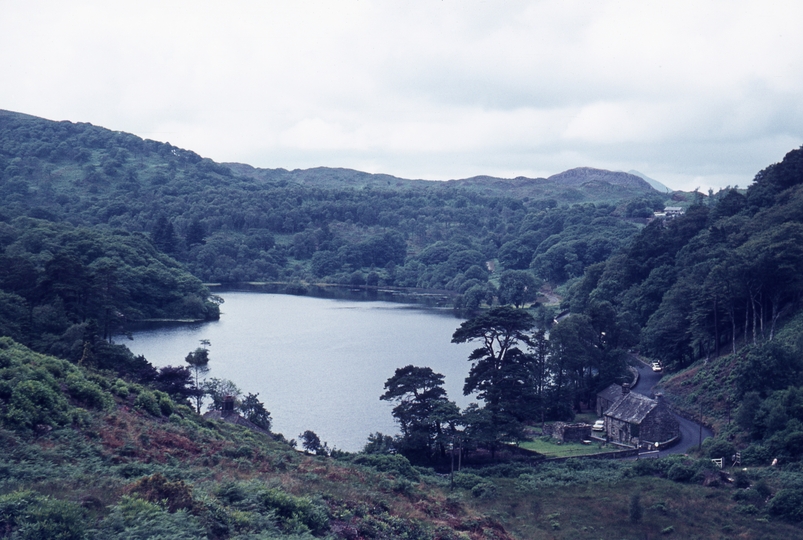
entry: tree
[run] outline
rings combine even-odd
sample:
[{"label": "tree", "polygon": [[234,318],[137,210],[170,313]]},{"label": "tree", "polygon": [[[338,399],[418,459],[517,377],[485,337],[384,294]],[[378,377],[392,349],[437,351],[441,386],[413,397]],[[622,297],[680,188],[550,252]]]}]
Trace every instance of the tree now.
[{"label": "tree", "polygon": [[546,399],[547,388],[550,380],[550,375],[548,367],[549,355],[549,341],[544,330],[539,329],[532,335],[532,341],[529,352],[529,384],[533,397],[531,401],[531,405],[534,418],[539,419],[544,424],[547,406]]},{"label": "tree", "polygon": [[328,455],[328,446],[325,442],[321,443],[319,436],[314,432],[310,430],[306,430],[302,434],[298,435],[302,442],[302,446],[306,452],[315,454],[316,455]]},{"label": "tree", "polygon": [[178,402],[182,402],[190,398],[196,394],[193,385],[192,374],[189,368],[181,366],[177,367],[171,366],[166,366],[159,369],[154,381],[154,386],[158,389],[168,394]]},{"label": "tree", "polygon": [[206,233],[204,226],[201,223],[197,217],[190,223],[185,236],[185,243],[188,248],[198,244],[203,244]]},{"label": "tree", "polygon": [[[536,325],[533,317],[524,310],[504,306],[492,309],[486,313],[464,322],[453,334],[452,343],[479,341],[481,346],[473,351],[469,356],[472,366],[463,388],[465,396],[477,391],[479,397],[485,401],[485,413],[478,416],[485,423],[489,422],[495,431],[491,434],[489,443],[492,455],[501,439],[514,440],[520,436],[520,421],[522,417],[522,402],[529,389],[526,383],[528,358],[518,347],[519,343],[526,345],[533,344],[529,332]],[[486,428],[483,435],[487,440],[489,434]]]},{"label": "tree", "polygon": [[505,304],[511,304],[518,308],[523,306],[527,303],[535,300],[538,292],[538,285],[536,279],[530,272],[522,270],[507,270],[501,274],[499,289],[500,303]]},{"label": "tree", "polygon": [[153,243],[157,248],[166,253],[172,253],[176,250],[177,239],[173,225],[164,215],[161,215],[154,226],[151,238]]},{"label": "tree", "polygon": [[444,376],[435,372],[430,368],[409,365],[395,370],[395,374],[387,380],[384,386],[386,391],[379,399],[398,403],[391,412],[403,431],[399,444],[402,453],[412,459],[430,459],[436,447],[445,455],[445,432],[454,430],[459,411],[456,405],[448,400],[443,385]]},{"label": "tree", "polygon": [[[469,361],[473,362],[471,372],[464,385],[464,394],[468,395],[480,385],[495,385],[504,366],[508,353],[520,343],[531,345],[531,340],[528,332],[536,325],[533,317],[525,311],[505,306],[492,309],[486,313],[464,322],[453,334],[452,343],[461,343],[479,341],[481,346],[470,354]],[[490,404],[495,405],[497,400],[502,397],[491,394],[487,397],[491,398]]]},{"label": "tree", "polygon": [[204,381],[202,385],[203,393],[211,398],[212,402],[208,406],[208,410],[223,410],[223,404],[227,397],[233,398],[236,405],[241,394],[241,390],[231,381],[226,379],[211,378],[211,379]]},{"label": "tree", "polygon": [[189,353],[184,359],[189,365],[195,380],[194,390],[195,390],[196,412],[200,414],[201,404],[202,406],[204,392],[200,380],[201,376],[209,372],[209,351],[205,348],[199,347],[194,351]]},{"label": "tree", "polygon": [[249,393],[242,401],[239,408],[245,418],[266,431],[270,431],[272,423],[270,412],[266,410],[263,403],[257,399],[259,394]]},{"label": "tree", "polygon": [[366,443],[361,453],[368,454],[392,454],[396,453],[396,444],[393,437],[389,435],[385,435],[380,432],[376,432],[369,435]]},{"label": "tree", "polygon": [[563,419],[572,416],[571,409],[579,410],[581,401],[588,400],[592,397],[595,389],[595,377],[600,377],[602,352],[597,345],[599,335],[592,326],[590,318],[583,314],[574,314],[562,321],[551,329],[549,341],[550,345],[550,369],[552,377],[552,395],[550,402],[552,409],[552,416]]}]

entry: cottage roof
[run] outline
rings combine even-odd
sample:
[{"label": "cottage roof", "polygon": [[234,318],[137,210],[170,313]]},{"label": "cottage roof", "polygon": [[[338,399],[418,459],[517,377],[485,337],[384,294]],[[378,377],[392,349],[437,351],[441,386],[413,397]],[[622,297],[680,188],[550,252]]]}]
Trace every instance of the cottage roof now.
[{"label": "cottage roof", "polygon": [[613,402],[617,400],[622,396],[623,392],[622,386],[613,382],[612,384],[597,394],[597,396],[607,400]]},{"label": "cottage roof", "polygon": [[630,392],[624,395],[617,401],[611,405],[609,409],[605,412],[605,416],[609,416],[618,420],[634,424],[640,424],[649,413],[658,405],[657,401],[637,393]]}]

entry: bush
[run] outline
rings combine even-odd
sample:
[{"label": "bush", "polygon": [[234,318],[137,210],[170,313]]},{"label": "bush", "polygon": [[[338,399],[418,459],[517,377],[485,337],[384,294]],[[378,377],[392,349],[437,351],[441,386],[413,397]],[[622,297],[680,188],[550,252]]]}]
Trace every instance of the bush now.
[{"label": "bush", "polygon": [[31,429],[38,425],[56,426],[65,424],[68,419],[65,413],[70,408],[63,395],[46,384],[36,380],[25,380],[16,385],[12,392],[11,400],[6,417],[13,426],[25,429]]},{"label": "bush", "polygon": [[796,522],[803,520],[803,489],[782,489],[771,499],[766,509],[770,515],[789,521]]},{"label": "bush", "polygon": [[118,378],[115,381],[111,389],[112,393],[122,398],[127,398],[130,392],[128,384],[123,380]]},{"label": "bush", "polygon": [[695,468],[690,465],[682,463],[676,463],[668,470],[667,477],[671,480],[677,482],[688,482],[692,480],[696,473]]},{"label": "bush", "polygon": [[264,510],[273,512],[278,520],[281,527],[287,532],[306,532],[305,529],[314,533],[323,531],[328,526],[328,514],[324,507],[315,503],[307,497],[296,497],[279,489],[262,490],[258,495],[258,501]]},{"label": "bush", "polygon": [[482,482],[478,483],[471,488],[471,492],[473,497],[484,499],[491,499],[495,497],[497,493],[497,489],[495,485],[490,482],[483,480]]},{"label": "bush", "polygon": [[153,392],[144,389],[137,397],[134,403],[134,407],[144,411],[154,416],[159,417],[163,415],[160,407],[159,400]]},{"label": "bush", "polygon": [[77,372],[72,372],[67,375],[65,381],[68,391],[71,397],[88,407],[103,410],[109,408],[113,403],[112,398],[95,383],[86,379]]},{"label": "bush", "polygon": [[134,483],[131,488],[131,492],[138,495],[147,501],[154,503],[160,503],[165,504],[170,512],[174,512],[181,509],[188,510],[192,509],[194,505],[191,488],[185,484],[182,480],[174,481],[170,481],[161,474],[157,473],[151,476],[143,478]]},{"label": "bush", "polygon": [[748,466],[765,466],[771,464],[773,457],[771,452],[765,445],[754,443],[741,452],[742,464]]},{"label": "bush", "polygon": [[470,473],[456,472],[454,475],[454,485],[459,488],[471,490],[478,484],[484,481],[483,478],[475,474]]},{"label": "bush", "polygon": [[744,489],[750,486],[750,481],[749,476],[746,471],[740,470],[736,470],[734,473],[734,481],[735,487],[740,489]]},{"label": "bush", "polygon": [[726,463],[730,463],[731,456],[735,455],[735,449],[732,443],[726,440],[719,438],[709,438],[704,441],[703,448],[707,457],[714,459],[723,458]]},{"label": "bush", "polygon": [[101,540],[124,540],[154,538],[162,540],[196,540],[207,536],[205,531],[198,519],[183,510],[171,513],[157,505],[138,498],[126,496],[116,506],[112,507],[110,514],[101,522],[99,528],[94,533],[94,538]]},{"label": "bush", "polygon": [[13,538],[24,540],[41,540],[45,539],[64,540],[81,540],[85,538],[84,519],[83,513],[79,507],[72,503],[41,496],[29,491],[23,491],[0,496],[0,528],[5,534],[13,532]]},{"label": "bush", "polygon": [[25,515],[14,537],[20,540],[84,540],[85,536],[84,517],[82,510],[76,505],[70,502],[44,498]]},{"label": "bush", "polygon": [[170,416],[175,410],[175,404],[167,393],[156,390],[154,390],[153,393],[157,400],[158,405],[160,413],[164,416]]},{"label": "bush", "polygon": [[404,456],[398,455],[376,454],[360,455],[354,459],[354,463],[371,467],[381,472],[386,472],[401,476],[413,481],[417,481],[421,478],[418,473]]}]

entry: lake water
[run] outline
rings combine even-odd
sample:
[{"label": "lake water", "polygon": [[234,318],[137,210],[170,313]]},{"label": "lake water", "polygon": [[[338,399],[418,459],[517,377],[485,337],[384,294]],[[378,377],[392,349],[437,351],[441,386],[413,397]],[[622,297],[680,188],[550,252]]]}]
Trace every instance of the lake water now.
[{"label": "lake water", "polygon": [[399,368],[407,365],[428,366],[445,376],[445,387],[450,398],[462,408],[476,398],[462,396],[462,386],[470,367],[467,357],[475,347],[470,344],[451,344],[451,336],[462,321],[448,311],[387,302],[336,300],[299,296],[245,292],[221,293],[224,301],[221,320],[208,323],[165,327],[135,332],[133,341],[124,342],[136,354],[142,354],[155,366],[184,365],[185,355],[199,346],[202,339],[211,340],[209,377],[232,380],[244,393],[257,393],[273,419],[273,431],[294,439],[306,429],[312,430],[331,447],[349,451],[361,450],[371,432],[398,433],[391,414],[392,404],[378,399],[384,391],[384,382]]}]

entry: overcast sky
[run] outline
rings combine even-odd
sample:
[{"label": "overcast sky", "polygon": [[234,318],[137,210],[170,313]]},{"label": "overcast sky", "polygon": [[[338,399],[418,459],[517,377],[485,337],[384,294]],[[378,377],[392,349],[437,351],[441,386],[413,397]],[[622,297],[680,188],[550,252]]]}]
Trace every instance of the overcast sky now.
[{"label": "overcast sky", "polygon": [[803,1],[786,1],[486,1],[451,0],[323,1],[20,1],[0,0],[0,108],[58,120],[82,121],[170,143],[218,161],[236,161],[269,168],[345,167],[409,178],[448,179],[479,175],[540,177],[582,166],[641,172],[673,188],[687,190],[750,183],[757,172],[803,143]]}]

